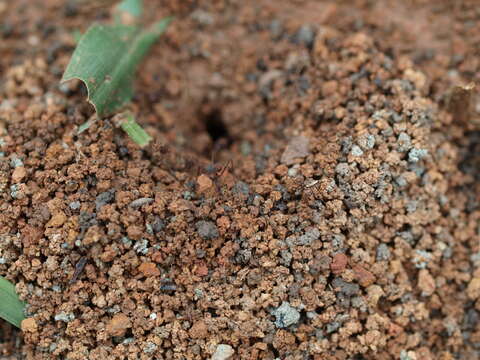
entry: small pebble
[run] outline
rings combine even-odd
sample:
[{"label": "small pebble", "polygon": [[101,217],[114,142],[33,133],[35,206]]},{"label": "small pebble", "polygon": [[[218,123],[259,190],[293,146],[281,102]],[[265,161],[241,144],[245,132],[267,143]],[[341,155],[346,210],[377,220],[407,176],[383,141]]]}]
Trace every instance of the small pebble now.
[{"label": "small pebble", "polygon": [[75,319],[75,315],[73,313],[69,313],[61,312],[54,316],[54,320],[57,321],[62,321],[66,323],[67,323]]},{"label": "small pebble", "polygon": [[69,204],[69,207],[73,210],[78,210],[80,208],[81,204],[79,201],[74,201]]},{"label": "small pebble", "polygon": [[144,205],[150,204],[154,202],[154,200],[153,198],[143,197],[145,198],[140,198],[133,201],[129,204],[129,206],[134,208],[138,208]]},{"label": "small pebble", "polygon": [[300,313],[293,307],[287,302],[283,302],[281,306],[271,312],[276,318],[275,324],[277,328],[285,328],[297,323],[300,319]]},{"label": "small pebble", "polygon": [[390,256],[390,252],[389,248],[386,244],[382,243],[377,247],[376,254],[376,260],[379,261],[389,260]]},{"label": "small pebble", "polygon": [[415,149],[410,150],[408,154],[408,158],[409,162],[415,163],[419,161],[428,155],[428,151],[424,149],[419,149],[413,148]]},{"label": "small pebble", "polygon": [[125,333],[127,329],[131,327],[131,321],[129,317],[122,313],[119,313],[114,315],[107,325],[106,328],[107,333],[111,335],[112,336],[123,336]]},{"label": "small pebble", "polygon": [[309,48],[313,46],[313,44],[315,37],[315,33],[311,25],[305,24],[307,25],[302,25],[295,35],[295,38],[294,38],[296,42],[304,45]]},{"label": "small pebble", "polygon": [[358,157],[363,155],[363,152],[361,148],[357,145],[353,145],[351,151],[351,155],[356,156]]},{"label": "small pebble", "polygon": [[34,318],[27,318],[21,321],[21,330],[24,332],[37,332],[38,328],[38,326]]},{"label": "small pebble", "polygon": [[213,222],[209,221],[198,221],[196,224],[197,231],[201,238],[205,240],[210,240],[218,237],[219,233],[217,227]]},{"label": "small pebble", "polygon": [[219,344],[216,349],[214,354],[212,355],[211,360],[226,360],[231,358],[234,354],[234,349],[229,345],[223,344]]}]

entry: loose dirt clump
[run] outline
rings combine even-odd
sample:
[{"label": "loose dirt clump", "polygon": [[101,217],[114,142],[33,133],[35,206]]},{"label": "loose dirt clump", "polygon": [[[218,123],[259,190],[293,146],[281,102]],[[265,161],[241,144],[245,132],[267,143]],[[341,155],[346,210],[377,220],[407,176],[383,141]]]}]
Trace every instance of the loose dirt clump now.
[{"label": "loose dirt clump", "polygon": [[[12,280],[28,307],[21,344],[14,341],[20,334],[0,323],[1,354],[33,359],[427,359],[476,358],[478,329],[480,210],[477,158],[469,151],[478,144],[478,133],[445,112],[440,93],[448,88],[447,67],[434,78],[428,71],[443,55],[443,43],[432,43],[439,55],[422,61],[412,56],[415,50],[394,44],[403,22],[394,17],[391,32],[381,37],[377,18],[368,17],[369,4],[362,1],[348,3],[305,1],[301,8],[285,1],[228,5],[220,1],[195,7],[166,2],[162,11],[150,4],[152,17],[171,9],[181,14],[175,26],[166,34],[162,58],[147,59],[132,107],[155,141],[142,151],[107,119],[93,121],[82,133],[78,127],[93,117],[78,84],[57,85],[73,42],[67,30],[81,21],[77,14],[59,25],[51,41],[57,46],[53,54],[41,48],[33,57],[11,54],[1,61],[0,117],[0,274]],[[17,5],[9,5],[8,13],[19,14]],[[51,0],[50,10],[60,11],[62,7]],[[463,76],[475,65],[462,65]],[[308,12],[325,14],[315,21]],[[412,3],[425,11],[430,11],[426,5]],[[39,18],[48,16],[37,8]]]}]

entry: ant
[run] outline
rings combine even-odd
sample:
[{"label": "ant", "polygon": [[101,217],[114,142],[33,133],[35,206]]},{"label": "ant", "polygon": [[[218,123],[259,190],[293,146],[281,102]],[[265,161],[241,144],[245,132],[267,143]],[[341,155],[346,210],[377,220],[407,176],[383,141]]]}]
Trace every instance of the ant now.
[{"label": "ant", "polygon": [[[220,193],[221,188],[219,180],[225,173],[229,168],[232,168],[233,164],[231,159],[226,162],[223,166],[221,166],[215,162],[215,154],[219,152],[221,149],[226,147],[227,140],[222,138],[217,141],[214,145],[212,150],[210,163],[203,168],[204,172],[203,174],[207,175],[213,182]],[[200,166],[197,169],[197,178],[202,174]]]},{"label": "ant", "polygon": [[74,272],[72,277],[69,282],[70,285],[76,282],[83,271],[85,266],[87,263],[88,259],[86,256],[82,256],[77,263],[76,263]]}]

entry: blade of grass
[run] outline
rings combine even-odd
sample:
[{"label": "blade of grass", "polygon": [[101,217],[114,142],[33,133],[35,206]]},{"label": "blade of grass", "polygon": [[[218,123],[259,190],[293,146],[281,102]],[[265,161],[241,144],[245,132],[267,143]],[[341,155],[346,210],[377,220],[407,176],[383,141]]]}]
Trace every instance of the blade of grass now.
[{"label": "blade of grass", "polygon": [[142,147],[146,146],[152,139],[152,138],[135,120],[134,116],[131,114],[126,114],[126,119],[120,125],[121,127],[135,143]]},{"label": "blade of grass", "polygon": [[20,328],[22,320],[25,320],[24,313],[24,309],[25,305],[18,297],[15,290],[15,286],[11,282],[0,276],[0,317],[4,319],[16,327]]},{"label": "blade of grass", "polygon": [[113,26],[95,25],[89,28],[87,32],[82,36],[62,78],[62,82],[77,78],[84,82],[87,88],[88,96],[88,101],[92,103],[99,117],[103,117],[112,114],[126,104],[131,98],[133,94],[132,81],[136,68],[156,40],[166,29],[172,18],[166,18],[141,31],[136,26],[117,25]]}]

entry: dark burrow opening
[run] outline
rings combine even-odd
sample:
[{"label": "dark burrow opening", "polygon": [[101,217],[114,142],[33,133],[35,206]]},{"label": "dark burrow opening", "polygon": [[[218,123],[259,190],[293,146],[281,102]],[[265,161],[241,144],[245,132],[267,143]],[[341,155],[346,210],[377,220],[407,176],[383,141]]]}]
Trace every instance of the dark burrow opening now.
[{"label": "dark burrow opening", "polygon": [[222,112],[219,108],[215,107],[208,110],[203,114],[202,121],[205,125],[205,129],[209,135],[212,141],[213,145],[213,151],[228,147],[232,144],[233,140],[230,135],[227,127],[224,121]]}]

